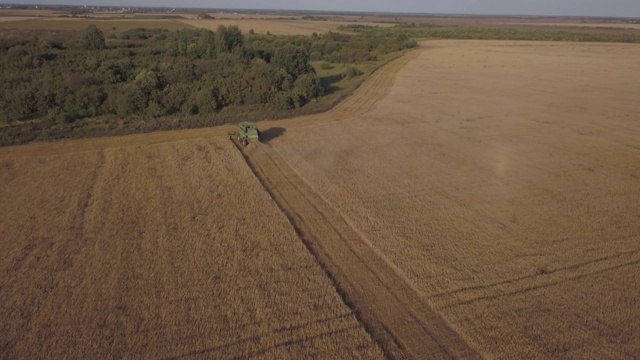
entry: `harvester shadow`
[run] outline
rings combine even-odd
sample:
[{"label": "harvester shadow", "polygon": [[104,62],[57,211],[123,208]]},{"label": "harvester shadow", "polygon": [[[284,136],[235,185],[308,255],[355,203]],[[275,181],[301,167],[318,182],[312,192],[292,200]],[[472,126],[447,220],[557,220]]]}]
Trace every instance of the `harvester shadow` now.
[{"label": "harvester shadow", "polygon": [[287,132],[285,128],[277,127],[273,127],[260,132],[262,142],[268,143],[269,142],[274,139],[283,135]]}]

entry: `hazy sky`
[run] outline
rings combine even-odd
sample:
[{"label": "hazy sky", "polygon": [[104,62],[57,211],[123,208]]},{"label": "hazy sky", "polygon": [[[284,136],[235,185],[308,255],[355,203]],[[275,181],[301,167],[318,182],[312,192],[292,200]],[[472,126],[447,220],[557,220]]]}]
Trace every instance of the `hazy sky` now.
[{"label": "hazy sky", "polygon": [[370,0],[366,1],[344,0],[302,0],[298,1],[276,0],[259,1],[255,0],[242,0],[238,1],[224,0],[106,0],[0,0],[17,4],[58,4],[81,5],[146,6],[210,8],[290,9],[352,11],[407,12],[432,13],[489,14],[553,15],[596,16],[640,17],[640,0],[421,0]]}]

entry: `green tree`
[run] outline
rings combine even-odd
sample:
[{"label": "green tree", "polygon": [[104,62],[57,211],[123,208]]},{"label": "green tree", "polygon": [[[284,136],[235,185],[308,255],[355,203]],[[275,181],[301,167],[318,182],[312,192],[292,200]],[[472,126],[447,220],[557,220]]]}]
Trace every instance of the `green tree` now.
[{"label": "green tree", "polygon": [[134,83],[145,94],[149,95],[153,92],[158,90],[162,90],[165,84],[161,74],[154,70],[143,70],[137,75]]},{"label": "green tree", "polygon": [[292,92],[296,107],[302,106],[312,99],[322,96],[324,93],[324,89],[321,84],[319,78],[314,74],[304,74],[299,77],[295,82]]},{"label": "green tree", "polygon": [[106,44],[104,34],[94,25],[89,25],[82,36],[80,44],[83,49],[88,50],[97,50],[105,48]]},{"label": "green tree", "polygon": [[319,51],[315,51],[310,54],[310,60],[315,61],[319,61],[323,59],[322,55]]},{"label": "green tree", "polygon": [[102,82],[106,84],[115,84],[130,81],[134,75],[134,63],[128,58],[120,60],[111,60],[103,62],[97,70],[96,73],[96,77]]},{"label": "green tree", "polygon": [[310,55],[305,49],[291,45],[287,45],[276,49],[271,62],[273,67],[277,70],[281,69],[291,76],[294,82],[300,76],[304,74],[315,74],[315,70],[310,63]]},{"label": "green tree", "polygon": [[179,82],[168,86],[163,90],[162,97],[162,103],[166,110],[168,114],[179,112],[182,107],[192,92],[192,90],[188,84],[183,82]]},{"label": "green tree", "polygon": [[216,53],[216,42],[215,35],[212,31],[208,30],[202,30],[198,41],[199,57],[214,58]]},{"label": "green tree", "polygon": [[237,26],[231,26],[227,27],[220,25],[215,33],[216,46],[219,52],[226,52],[230,53],[237,48],[242,48],[244,44],[244,37],[240,30]]}]

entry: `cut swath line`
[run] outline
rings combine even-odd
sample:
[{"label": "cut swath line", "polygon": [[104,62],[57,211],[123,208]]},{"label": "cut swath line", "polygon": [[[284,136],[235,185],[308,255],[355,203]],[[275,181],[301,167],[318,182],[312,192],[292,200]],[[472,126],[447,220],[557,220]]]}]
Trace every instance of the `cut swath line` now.
[{"label": "cut swath line", "polygon": [[239,148],[249,166],[277,205],[289,220],[295,231],[330,279],[342,299],[353,311],[357,318],[389,358],[479,358],[478,354],[448,324],[390,265],[374,251],[331,205],[327,203],[306,184],[270,146],[262,144],[253,144],[247,148]]}]

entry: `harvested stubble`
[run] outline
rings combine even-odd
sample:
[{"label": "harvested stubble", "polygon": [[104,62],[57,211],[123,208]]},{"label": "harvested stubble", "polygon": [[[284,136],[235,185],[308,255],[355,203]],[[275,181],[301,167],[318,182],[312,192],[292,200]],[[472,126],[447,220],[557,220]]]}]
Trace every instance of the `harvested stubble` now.
[{"label": "harvested stubble", "polygon": [[275,148],[299,174],[345,217],[388,261],[398,267],[416,289],[475,348],[488,358],[633,358],[640,354],[640,185],[640,147],[638,67],[639,47],[634,45],[510,42],[435,41],[423,43],[424,50],[385,85],[392,90],[386,98],[377,97],[385,84],[363,98],[360,92],[348,101],[358,104],[375,97],[378,101],[349,119],[335,112],[324,115],[313,125],[287,128],[286,133],[272,142]]}]

